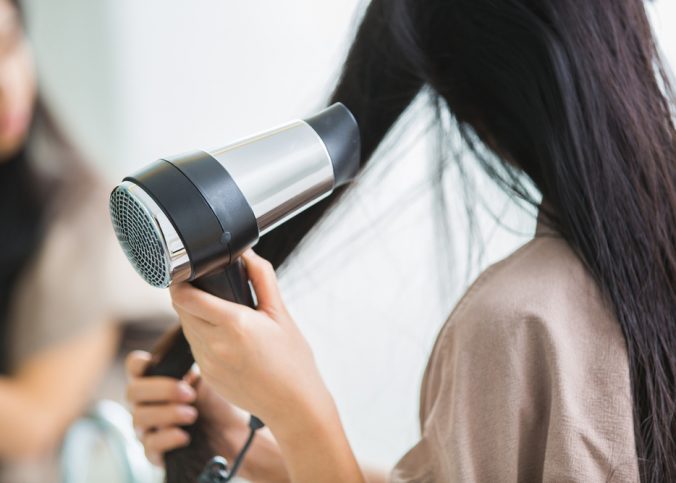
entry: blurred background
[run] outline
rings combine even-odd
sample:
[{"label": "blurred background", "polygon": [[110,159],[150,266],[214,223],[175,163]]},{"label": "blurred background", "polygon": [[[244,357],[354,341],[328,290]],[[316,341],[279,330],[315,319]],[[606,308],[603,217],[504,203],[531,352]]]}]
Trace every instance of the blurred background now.
[{"label": "blurred background", "polygon": [[[197,148],[213,148],[295,118],[305,116],[325,105],[366,2],[359,0],[324,1],[300,0],[199,1],[67,0],[25,0],[24,5],[29,35],[35,51],[41,92],[57,120],[88,161],[102,171],[111,188],[119,179],[157,158]],[[445,179],[451,241],[446,244],[432,220],[437,214],[429,183],[436,147],[428,128],[430,116],[421,98],[390,138],[398,140],[376,154],[376,160],[345,201],[308,239],[296,257],[280,272],[283,291],[292,313],[314,349],[321,370],[336,399],[353,448],[366,461],[391,467],[418,438],[418,388],[434,338],[462,291],[480,270],[511,252],[531,236],[535,225],[532,210],[521,208],[472,170],[472,159],[463,161],[481,198],[476,207],[480,240],[470,242],[461,181],[456,168],[449,167]],[[665,56],[676,66],[676,4],[668,0],[658,0],[649,7]],[[122,400],[120,383],[108,391],[111,398]],[[74,456],[87,453],[84,446],[67,447]],[[124,415],[112,412],[124,426]],[[160,476],[148,472],[149,481]]]}]

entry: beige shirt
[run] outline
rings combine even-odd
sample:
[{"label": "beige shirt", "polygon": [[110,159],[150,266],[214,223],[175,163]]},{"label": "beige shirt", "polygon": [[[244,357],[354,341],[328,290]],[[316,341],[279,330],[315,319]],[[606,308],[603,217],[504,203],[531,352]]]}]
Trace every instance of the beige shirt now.
[{"label": "beige shirt", "polygon": [[635,451],[629,373],[625,342],[620,326],[604,302],[596,284],[580,260],[563,239],[540,225],[535,238],[506,259],[486,270],[466,293],[441,331],[430,359],[422,385],[420,415],[422,437],[419,443],[404,456],[392,473],[392,482],[431,482],[638,481],[637,455]]}]

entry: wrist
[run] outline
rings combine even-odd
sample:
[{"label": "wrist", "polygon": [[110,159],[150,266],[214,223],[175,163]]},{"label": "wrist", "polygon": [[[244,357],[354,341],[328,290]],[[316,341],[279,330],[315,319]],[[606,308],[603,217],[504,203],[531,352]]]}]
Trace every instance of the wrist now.
[{"label": "wrist", "polygon": [[300,399],[292,404],[288,404],[286,408],[293,408],[292,412],[288,410],[279,413],[265,421],[279,443],[297,441],[313,435],[320,436],[329,431],[334,431],[339,428],[342,433],[342,427],[336,404],[326,388],[311,398]]},{"label": "wrist", "polygon": [[356,483],[365,481],[364,477],[347,440],[335,403],[330,397],[330,402],[307,408],[302,417],[272,426],[271,430],[277,441],[288,471],[291,481],[311,481],[319,483],[329,483],[350,481]]},{"label": "wrist", "polygon": [[258,430],[248,456],[245,459],[242,467],[241,474],[246,480],[258,483],[290,483],[289,475],[280,449],[274,437],[268,428],[263,428]]}]

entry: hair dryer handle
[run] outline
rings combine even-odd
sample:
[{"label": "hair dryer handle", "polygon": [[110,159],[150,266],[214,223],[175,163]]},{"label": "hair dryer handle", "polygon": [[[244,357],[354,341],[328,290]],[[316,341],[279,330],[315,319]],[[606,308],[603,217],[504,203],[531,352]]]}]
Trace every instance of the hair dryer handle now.
[{"label": "hair dryer handle", "polygon": [[191,283],[198,288],[222,299],[255,308],[253,295],[249,285],[249,279],[244,264],[240,258],[239,258],[220,271],[200,278]]},{"label": "hair dryer handle", "polygon": [[[150,364],[145,373],[146,376],[166,376],[180,379],[189,371],[194,362],[190,347],[180,326],[165,335],[155,347]],[[237,260],[222,270],[202,277],[192,282],[194,286],[220,298],[254,308],[254,299],[250,287],[245,267],[241,259]]]}]

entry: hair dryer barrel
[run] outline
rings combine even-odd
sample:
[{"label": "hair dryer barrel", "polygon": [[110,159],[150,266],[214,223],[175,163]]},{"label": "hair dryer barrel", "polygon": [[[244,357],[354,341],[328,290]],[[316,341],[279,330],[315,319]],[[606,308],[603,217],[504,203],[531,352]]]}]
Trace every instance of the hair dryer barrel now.
[{"label": "hair dryer barrel", "polygon": [[359,164],[359,136],[357,124],[349,110],[343,104],[335,104],[310,119],[292,122],[276,129],[209,152],[232,176],[255,215],[260,236],[264,234],[299,212],[331,193],[334,188],[347,182],[354,176]]},{"label": "hair dryer barrel", "polygon": [[112,192],[110,202],[111,216],[117,237],[131,262],[144,279],[154,286],[165,287],[174,282],[194,280],[230,263],[249,247],[254,245],[262,235],[328,195],[337,187],[353,178],[359,167],[360,146],[358,126],[350,111],[341,104],[335,104],[311,118],[294,122],[219,149],[192,152],[159,160],[136,174],[128,177]]}]

